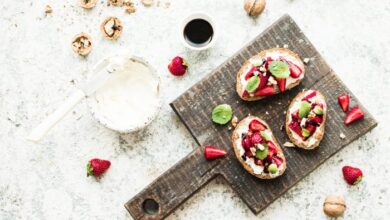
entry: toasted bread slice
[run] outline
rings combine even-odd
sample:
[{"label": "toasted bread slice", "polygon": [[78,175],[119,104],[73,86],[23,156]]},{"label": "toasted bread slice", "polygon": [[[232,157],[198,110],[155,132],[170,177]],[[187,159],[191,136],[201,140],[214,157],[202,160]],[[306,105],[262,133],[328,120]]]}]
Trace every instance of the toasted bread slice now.
[{"label": "toasted bread slice", "polygon": [[[298,55],[290,50],[283,48],[272,48],[262,51],[245,62],[238,72],[236,78],[236,90],[241,99],[248,101],[254,101],[259,100],[271,95],[277,94],[281,92],[277,81],[274,76],[268,77],[268,86],[273,88],[272,94],[265,94],[259,91],[260,89],[252,93],[248,93],[246,90],[246,85],[247,79],[245,79],[246,74],[256,65],[263,64],[259,66],[265,67],[265,63],[261,60],[266,60],[268,57],[274,59],[272,60],[279,60],[280,56],[284,61],[289,63],[289,68],[290,72],[297,69],[301,71],[299,77],[294,78],[291,76],[295,75],[291,73],[286,79],[285,91],[291,89],[300,84],[303,79],[305,74],[305,70],[304,65],[302,61]],[[267,68],[265,68],[267,71],[266,75],[269,76],[270,74]],[[264,95],[255,94],[259,92]]]},{"label": "toasted bread slice", "polygon": [[[290,140],[292,141],[295,146],[308,150],[312,150],[319,146],[320,142],[324,135],[326,122],[327,112],[326,98],[318,91],[315,90],[301,91],[291,102],[288,108],[286,115],[286,121],[285,128]],[[322,114],[320,115],[315,114],[314,109],[310,110],[308,117],[304,117],[299,123],[300,129],[302,129],[301,124],[315,124],[316,130],[307,138],[303,137],[297,133],[289,126],[293,119],[293,113],[299,111],[302,102],[304,98],[313,93],[314,91],[316,94],[313,98],[309,99],[311,106],[317,105],[313,103],[322,104]],[[321,123],[318,123],[318,120],[313,119],[313,117],[321,117]],[[304,123],[301,121],[303,120],[307,121]]]},{"label": "toasted bread slice", "polygon": [[[282,150],[278,142],[272,132],[269,126],[266,122],[259,118],[254,116],[248,116],[239,122],[232,134],[232,143],[235,154],[237,158],[244,168],[246,170],[251,174],[261,179],[273,179],[282,175],[287,167],[286,164],[286,160]],[[254,139],[254,134],[259,135],[261,131],[250,129],[252,120],[256,120],[263,125],[263,131],[268,140],[261,134],[262,141],[256,145],[257,144],[252,144]],[[247,157],[246,155],[253,150],[252,148],[259,150],[260,147],[267,150],[267,157],[263,159],[259,159],[256,152],[253,157]],[[243,139],[247,138],[251,140],[251,147],[246,151],[243,145]],[[270,164],[277,165],[277,172],[273,174],[265,170],[268,170]],[[256,164],[258,161],[262,161],[260,165]]]}]

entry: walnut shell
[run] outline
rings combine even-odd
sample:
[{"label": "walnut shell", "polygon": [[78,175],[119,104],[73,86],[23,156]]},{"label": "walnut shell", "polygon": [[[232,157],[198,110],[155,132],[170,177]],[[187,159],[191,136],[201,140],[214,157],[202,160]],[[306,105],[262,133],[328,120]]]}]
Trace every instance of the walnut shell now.
[{"label": "walnut shell", "polygon": [[107,4],[110,6],[110,5],[117,6],[123,6],[123,0],[108,0]]},{"label": "walnut shell", "polygon": [[116,40],[121,34],[123,27],[121,22],[118,18],[110,16],[111,17],[107,17],[102,23],[100,27],[101,30],[104,37],[111,40]]},{"label": "walnut shell", "polygon": [[125,11],[128,13],[134,13],[136,10],[136,8],[134,4],[131,0],[124,0],[123,4],[125,8]]},{"label": "walnut shell", "polygon": [[330,195],[332,196],[327,196],[325,200],[323,205],[323,209],[325,214],[331,217],[337,217],[342,216],[346,208],[346,206],[344,198],[340,196],[334,196]]},{"label": "walnut shell", "polygon": [[254,16],[255,17],[261,14],[265,8],[266,2],[265,0],[244,0],[244,9],[250,16]]},{"label": "walnut shell", "polygon": [[80,33],[74,37],[72,41],[72,45],[71,45],[74,52],[80,55],[85,56],[89,54],[92,48],[92,42],[91,38],[88,34],[84,33]]},{"label": "walnut shell", "polygon": [[94,7],[95,7],[95,6],[97,2],[97,0],[80,0],[81,7],[85,8],[86,9],[90,9]]}]

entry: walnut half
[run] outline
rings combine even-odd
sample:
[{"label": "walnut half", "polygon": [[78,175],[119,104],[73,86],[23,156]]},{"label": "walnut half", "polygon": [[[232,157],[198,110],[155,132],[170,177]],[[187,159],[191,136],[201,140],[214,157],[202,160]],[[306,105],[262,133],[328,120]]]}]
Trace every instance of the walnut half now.
[{"label": "walnut half", "polygon": [[265,8],[266,2],[265,0],[244,0],[244,10],[251,16],[255,17],[259,15],[263,12],[264,8]]},{"label": "walnut half", "polygon": [[97,2],[97,0],[80,0],[81,7],[85,8],[86,9],[90,9],[94,7],[95,7],[95,6]]},{"label": "walnut half", "polygon": [[100,27],[101,30],[104,37],[111,40],[116,40],[120,35],[122,31],[123,27],[121,22],[118,18],[110,16],[103,21]]},{"label": "walnut half", "polygon": [[72,41],[72,45],[71,45],[74,52],[80,55],[85,56],[89,54],[92,48],[92,43],[91,38],[88,34],[84,33],[80,33],[74,37]]}]

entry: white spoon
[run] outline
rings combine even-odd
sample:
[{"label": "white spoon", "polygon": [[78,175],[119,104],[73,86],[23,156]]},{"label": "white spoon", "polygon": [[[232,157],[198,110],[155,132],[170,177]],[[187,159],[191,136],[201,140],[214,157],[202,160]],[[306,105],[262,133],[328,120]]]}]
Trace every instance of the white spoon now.
[{"label": "white spoon", "polygon": [[44,137],[51,128],[55,125],[71,110],[82,100],[92,94],[106,83],[114,73],[118,71],[123,65],[122,59],[115,57],[107,58],[98,63],[93,69],[92,72],[97,72],[90,81],[89,81],[82,86],[68,98],[64,102],[58,109],[51,114],[40,124],[34,129],[31,132],[28,136],[27,139],[31,141],[38,142]]}]

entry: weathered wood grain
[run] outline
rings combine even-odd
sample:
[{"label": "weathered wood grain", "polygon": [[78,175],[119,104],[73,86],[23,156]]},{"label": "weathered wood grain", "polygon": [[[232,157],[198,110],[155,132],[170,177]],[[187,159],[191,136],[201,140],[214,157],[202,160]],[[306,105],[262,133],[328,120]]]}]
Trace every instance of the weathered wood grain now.
[{"label": "weathered wood grain", "polygon": [[[203,157],[202,148],[198,148],[166,172],[132,199],[124,205],[135,219],[159,219],[164,218],[193,194],[217,175],[222,175],[254,213],[258,213],[342,148],[376,126],[376,120],[366,111],[366,118],[348,127],[343,124],[344,115],[337,102],[337,96],[342,93],[347,92],[351,94],[352,101],[362,106],[355,97],[344,85],[304,35],[292,19],[287,14],[279,20],[232,57],[220,66],[211,74],[196,84],[173,102],[172,107],[200,146],[209,145],[217,145],[230,152],[226,158],[213,161],[206,161]],[[231,131],[228,126],[217,125],[211,122],[210,115],[213,107],[218,104],[225,103],[230,104],[234,110],[234,113],[240,120],[249,114],[259,116],[266,120],[281,144],[288,140],[288,135],[279,128],[284,124],[285,112],[290,101],[301,89],[318,89],[327,98],[328,116],[325,135],[320,145],[316,150],[310,151],[292,148],[283,148],[288,165],[285,175],[273,180],[260,180],[247,173],[235,157],[230,141]],[[288,92],[255,102],[246,102],[241,100],[235,92],[235,75],[243,63],[249,58],[263,49],[286,45],[303,58],[313,58],[306,67],[306,76],[301,85]],[[146,199],[153,199],[160,205],[157,213],[151,215],[146,213],[142,205]],[[346,134],[346,139],[340,139],[340,133]],[[250,193],[254,191],[258,193]]]}]

